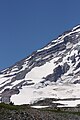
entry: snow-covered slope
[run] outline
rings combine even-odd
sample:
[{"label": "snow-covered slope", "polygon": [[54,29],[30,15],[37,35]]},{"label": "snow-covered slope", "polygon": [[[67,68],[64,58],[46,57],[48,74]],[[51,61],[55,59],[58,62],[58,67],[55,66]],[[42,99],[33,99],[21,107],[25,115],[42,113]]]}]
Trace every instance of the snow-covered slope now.
[{"label": "snow-covered slope", "polygon": [[66,98],[80,98],[79,89],[80,91],[80,25],[77,26],[70,30],[65,32],[64,33],[41,49],[34,52],[31,55],[24,59],[18,62],[12,66],[0,72],[0,91],[1,101],[6,102],[8,103],[9,101],[10,100],[16,104],[29,104],[35,101],[36,100],[38,100],[46,98],[61,98],[59,99]]}]

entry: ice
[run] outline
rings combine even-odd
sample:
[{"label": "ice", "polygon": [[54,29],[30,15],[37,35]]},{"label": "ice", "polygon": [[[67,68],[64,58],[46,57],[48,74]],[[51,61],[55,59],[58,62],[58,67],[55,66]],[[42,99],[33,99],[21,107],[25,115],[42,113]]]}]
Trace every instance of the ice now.
[{"label": "ice", "polygon": [[80,27],[80,25],[78,25],[71,30],[73,31]]},{"label": "ice", "polygon": [[[37,50],[37,52],[40,52],[44,50],[50,49],[50,48],[55,46],[56,45],[62,43],[60,42],[64,42],[62,41],[57,40],[57,42],[51,45],[51,44],[43,48],[44,49]],[[55,42],[55,41],[54,40],[54,42]]]},{"label": "ice", "polygon": [[14,72],[18,70],[18,67],[16,66],[15,65],[11,71],[12,72]]},{"label": "ice", "polygon": [[[35,86],[31,85],[33,86],[26,86],[21,89],[19,94],[18,95],[14,95],[11,97],[11,101],[15,103],[13,104],[19,104],[17,105],[24,104],[29,104],[35,102],[37,100],[48,98],[66,99],[73,98],[80,98],[80,94],[79,93],[80,89],[80,85],[78,84],[75,85],[71,84],[72,85],[68,84],[63,84],[65,85],[61,84],[52,84],[54,85],[49,85],[42,88],[37,89],[33,87]],[[79,102],[76,102],[76,106],[78,103]]]},{"label": "ice", "polygon": [[46,108],[50,106],[48,106],[30,106],[33,108]]},{"label": "ice", "polygon": [[56,107],[76,107],[79,103],[80,105],[80,99],[78,100],[65,100],[53,101],[53,103],[59,103],[64,105],[59,105]]},{"label": "ice", "polygon": [[[78,26],[73,28],[73,30],[71,32],[67,33],[66,34],[59,37],[58,39],[52,41],[55,43],[51,45],[50,43],[48,46],[47,46],[39,50],[37,50],[37,52],[41,52],[41,51],[49,49],[54,46],[62,42],[63,42],[65,37],[70,35],[76,32],[80,32],[80,29],[75,29],[79,27],[80,27],[80,25]],[[74,30],[75,30],[75,31],[74,32]],[[57,42],[56,43],[56,41],[57,41]]]},{"label": "ice", "polygon": [[12,81],[12,86],[16,86],[18,84],[23,81],[22,78],[21,80],[17,80],[13,82]]},{"label": "ice", "polygon": [[[56,67],[54,62],[56,60],[59,58],[55,58],[57,59],[54,59],[54,61],[52,59],[50,62],[46,62],[43,66],[38,67],[34,67],[30,72],[28,72],[25,78],[27,80],[33,80],[35,83],[40,81],[41,78],[42,80],[42,78],[47,76],[49,74],[53,73],[53,69]],[[36,82],[36,80],[37,80],[37,81]]]}]

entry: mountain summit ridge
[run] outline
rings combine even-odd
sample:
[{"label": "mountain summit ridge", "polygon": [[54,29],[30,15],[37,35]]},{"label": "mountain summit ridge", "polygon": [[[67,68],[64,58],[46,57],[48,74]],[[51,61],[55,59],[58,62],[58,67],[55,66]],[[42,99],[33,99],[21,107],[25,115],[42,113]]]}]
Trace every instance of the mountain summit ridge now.
[{"label": "mountain summit ridge", "polygon": [[[80,96],[78,93],[79,89],[80,81],[80,25],[79,25],[77,26],[76,26],[70,30],[65,32],[56,39],[51,41],[51,42],[41,49],[34,52],[29,56],[18,62],[12,66],[0,72],[0,87],[1,101],[6,103],[10,102],[10,100],[16,104],[29,104],[34,101],[37,100],[48,98],[79,98]],[[64,94],[63,92],[64,90]]]}]

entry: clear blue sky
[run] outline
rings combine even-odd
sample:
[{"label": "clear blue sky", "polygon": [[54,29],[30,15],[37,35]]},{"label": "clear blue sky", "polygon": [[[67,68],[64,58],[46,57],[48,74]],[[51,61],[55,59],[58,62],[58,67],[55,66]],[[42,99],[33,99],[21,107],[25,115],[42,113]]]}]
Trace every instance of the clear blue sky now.
[{"label": "clear blue sky", "polygon": [[34,51],[42,47],[55,38],[60,34],[66,30],[67,30],[80,23],[80,0],[0,0],[0,70],[10,66],[16,62],[24,58],[30,54]]}]

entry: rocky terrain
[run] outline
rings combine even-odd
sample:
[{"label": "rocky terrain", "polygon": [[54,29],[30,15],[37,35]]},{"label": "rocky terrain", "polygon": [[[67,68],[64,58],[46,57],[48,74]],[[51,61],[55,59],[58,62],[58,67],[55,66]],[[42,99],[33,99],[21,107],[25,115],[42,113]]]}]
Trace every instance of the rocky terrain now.
[{"label": "rocky terrain", "polygon": [[20,105],[18,106],[10,105],[2,103],[0,105],[0,120],[80,120],[80,109],[79,107],[71,108],[55,108],[57,107],[53,108],[49,107],[50,108],[41,108],[39,109],[31,108],[31,106],[27,105]]}]

